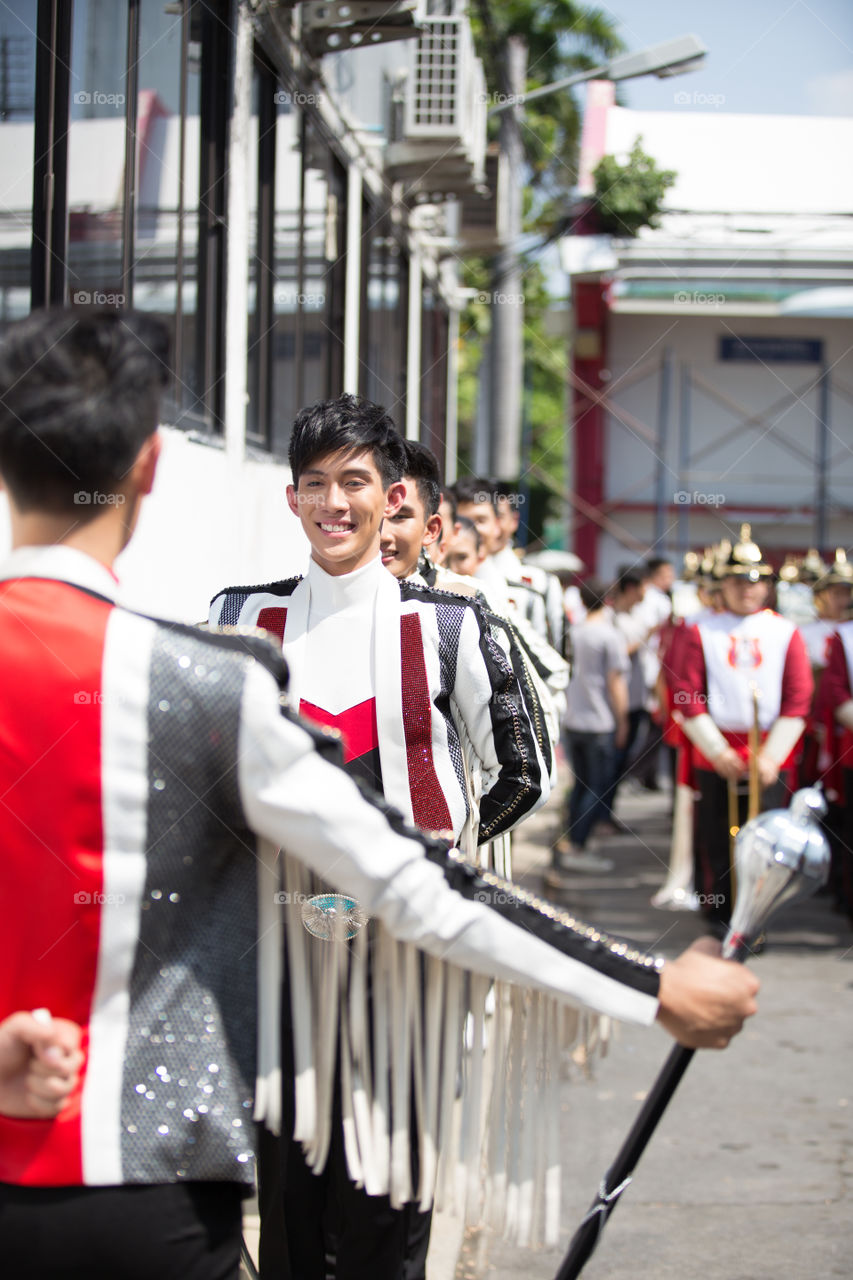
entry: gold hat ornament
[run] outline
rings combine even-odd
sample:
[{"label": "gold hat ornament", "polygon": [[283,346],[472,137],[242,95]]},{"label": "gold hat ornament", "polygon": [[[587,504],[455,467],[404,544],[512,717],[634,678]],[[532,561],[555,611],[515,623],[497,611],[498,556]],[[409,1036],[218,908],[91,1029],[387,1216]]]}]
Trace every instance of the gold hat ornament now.
[{"label": "gold hat ornament", "polygon": [[810,548],[798,566],[798,581],[813,585],[823,578],[829,571],[829,567],[823,560],[816,548]]},{"label": "gold hat ornament", "polygon": [[720,580],[725,574],[726,568],[732,549],[732,543],[727,539],[722,539],[719,543],[714,545],[710,550],[710,554],[712,565],[712,575],[715,580]]},{"label": "gold hat ornament", "polygon": [[814,584],[814,590],[819,591],[834,585],[853,586],[853,567],[847,558],[846,551],[842,548],[836,548],[834,563],[830,566],[824,565],[824,572]]},{"label": "gold hat ornament", "polygon": [[739,540],[732,548],[727,558],[720,566],[719,577],[735,576],[747,578],[756,583],[760,578],[773,576],[774,571],[771,566],[764,561],[759,547],[752,539],[751,526],[745,522],[741,527]]},{"label": "gold hat ornament", "polygon": [[779,577],[782,582],[793,584],[797,583],[800,579],[800,568],[801,562],[794,556],[788,554],[779,572]]}]

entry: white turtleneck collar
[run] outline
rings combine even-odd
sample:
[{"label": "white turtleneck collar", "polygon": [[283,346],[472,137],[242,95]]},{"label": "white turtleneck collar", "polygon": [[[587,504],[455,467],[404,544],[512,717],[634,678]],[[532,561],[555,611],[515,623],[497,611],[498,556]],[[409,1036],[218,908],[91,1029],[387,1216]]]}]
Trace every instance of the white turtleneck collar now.
[{"label": "white turtleneck collar", "polygon": [[383,565],[378,551],[376,558],[360,568],[343,575],[331,575],[313,559],[309,561],[308,576],[311,592],[310,610],[312,619],[325,617],[347,611],[372,601],[382,574],[387,574],[388,570]]}]

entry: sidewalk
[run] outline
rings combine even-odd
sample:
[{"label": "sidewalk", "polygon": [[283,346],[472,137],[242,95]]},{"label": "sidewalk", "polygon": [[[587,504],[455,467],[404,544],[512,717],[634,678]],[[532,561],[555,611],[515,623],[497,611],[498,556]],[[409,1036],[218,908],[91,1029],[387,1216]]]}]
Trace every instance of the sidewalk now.
[{"label": "sidewalk", "polygon": [[[759,1014],[726,1052],[697,1055],[584,1272],[584,1280],[693,1280],[776,1280],[780,1277],[814,1280],[853,1274],[853,931],[823,896],[782,911],[770,925],[767,951],[752,964],[762,983]],[[672,1042],[662,1031],[622,1025],[606,1059],[598,1063],[592,1083],[563,1085],[560,1117],[564,1154],[561,1250],[521,1251],[489,1232],[467,1237],[455,1276],[469,1280],[551,1280],[603,1174],[619,1148]],[[634,833],[609,837],[598,845],[617,865],[607,875],[579,875],[569,905],[578,916],[672,957],[704,931],[697,916],[654,910],[648,900],[664,879],[670,829],[668,793],[626,794],[619,799],[619,815]],[[540,891],[549,845],[558,832],[561,810],[552,803],[515,837],[515,879]]]}]

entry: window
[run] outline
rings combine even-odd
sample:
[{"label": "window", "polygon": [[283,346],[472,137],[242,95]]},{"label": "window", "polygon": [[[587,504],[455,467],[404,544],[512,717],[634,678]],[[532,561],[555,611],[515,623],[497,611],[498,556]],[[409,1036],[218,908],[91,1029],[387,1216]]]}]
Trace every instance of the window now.
[{"label": "window", "polygon": [[340,394],[342,383],[346,232],[346,171],[315,122],[293,94],[283,88],[262,50],[256,51],[253,119],[257,130],[257,179],[250,253],[250,315],[248,361],[250,442],[284,457],[295,415],[305,405]]},{"label": "window", "polygon": [[32,4],[25,0],[11,0],[0,7],[0,169],[4,178],[0,203],[0,327],[26,315],[30,308],[30,271],[33,183],[33,146],[35,103],[36,23]]},{"label": "window", "polygon": [[443,469],[446,434],[447,351],[449,325],[447,309],[434,287],[425,282],[423,292],[420,403],[420,440],[434,452]]},{"label": "window", "polygon": [[401,429],[405,430],[405,378],[406,374],[408,302],[407,287],[407,259],[398,242],[390,233],[389,220],[376,212],[373,206],[365,203],[362,233],[367,250],[363,278],[363,304],[361,322],[360,393],[386,407]]},{"label": "window", "polygon": [[[34,130],[15,158],[23,176],[10,189],[22,192],[27,180],[19,157],[36,157],[30,170],[32,246],[29,278],[32,306],[55,302],[135,307],[164,316],[173,327],[175,379],[163,406],[167,419],[182,426],[220,430],[224,345],[225,158],[230,32],[214,0],[74,0],[39,0]],[[0,37],[13,22],[8,4]]]}]

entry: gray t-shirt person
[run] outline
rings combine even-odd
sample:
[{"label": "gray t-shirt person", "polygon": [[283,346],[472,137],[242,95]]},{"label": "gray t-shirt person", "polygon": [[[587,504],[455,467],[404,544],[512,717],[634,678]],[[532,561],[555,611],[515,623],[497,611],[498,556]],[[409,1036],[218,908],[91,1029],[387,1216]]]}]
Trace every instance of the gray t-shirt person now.
[{"label": "gray t-shirt person", "polygon": [[563,722],[566,729],[579,732],[602,733],[615,731],[616,722],[608,694],[608,675],[613,670],[627,676],[630,666],[625,639],[616,629],[608,614],[599,619],[583,622],[571,628],[573,660],[572,676],[567,693],[567,706]]}]

